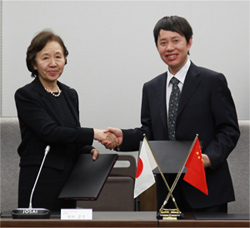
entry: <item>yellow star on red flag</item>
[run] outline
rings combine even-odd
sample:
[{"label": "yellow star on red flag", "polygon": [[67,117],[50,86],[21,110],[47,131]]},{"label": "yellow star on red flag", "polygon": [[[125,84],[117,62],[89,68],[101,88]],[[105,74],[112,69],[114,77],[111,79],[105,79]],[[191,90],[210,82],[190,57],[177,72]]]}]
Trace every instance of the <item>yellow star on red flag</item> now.
[{"label": "yellow star on red flag", "polygon": [[200,144],[199,139],[197,138],[191,152],[187,161],[185,165],[188,168],[186,173],[183,179],[190,184],[201,191],[205,194],[208,195],[208,190],[207,185],[205,171],[202,156]]}]

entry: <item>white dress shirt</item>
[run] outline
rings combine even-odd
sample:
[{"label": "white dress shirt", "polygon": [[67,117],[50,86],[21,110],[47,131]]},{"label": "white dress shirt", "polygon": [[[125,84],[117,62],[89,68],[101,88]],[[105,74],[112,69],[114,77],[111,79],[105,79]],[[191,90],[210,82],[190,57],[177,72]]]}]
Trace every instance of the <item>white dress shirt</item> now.
[{"label": "white dress shirt", "polygon": [[170,73],[169,68],[167,71],[167,76],[166,87],[166,100],[167,114],[169,110],[169,101],[170,95],[172,91],[172,83],[170,83],[170,79],[171,81],[172,77],[175,77],[180,81],[178,85],[181,93],[187,73],[191,64],[191,61],[188,59],[185,65],[174,75]]}]

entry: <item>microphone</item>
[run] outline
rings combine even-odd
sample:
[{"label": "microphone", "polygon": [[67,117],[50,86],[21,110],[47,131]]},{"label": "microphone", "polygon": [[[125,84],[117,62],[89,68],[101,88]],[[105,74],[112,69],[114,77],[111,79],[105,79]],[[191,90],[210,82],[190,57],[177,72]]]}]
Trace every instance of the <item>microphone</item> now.
[{"label": "microphone", "polygon": [[50,145],[46,146],[44,156],[38,173],[33,187],[31,192],[29,204],[29,208],[18,208],[12,211],[12,218],[15,219],[46,219],[50,218],[50,210],[43,208],[33,208],[32,205],[33,194],[36,187],[37,182],[39,178],[43,165],[47,155],[50,149]]}]

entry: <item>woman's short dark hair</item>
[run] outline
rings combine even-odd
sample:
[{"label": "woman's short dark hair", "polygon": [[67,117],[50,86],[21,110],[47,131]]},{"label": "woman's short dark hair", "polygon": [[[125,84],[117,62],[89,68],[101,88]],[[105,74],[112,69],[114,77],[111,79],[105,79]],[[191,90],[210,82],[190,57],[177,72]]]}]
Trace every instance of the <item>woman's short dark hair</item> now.
[{"label": "woman's short dark hair", "polygon": [[[27,50],[26,57],[26,62],[28,70],[31,72],[31,76],[34,77],[38,76],[38,74],[37,70],[34,69],[34,65],[36,65],[36,57],[37,53],[41,51],[46,45],[47,43],[51,41],[55,41],[59,43],[61,46],[63,50],[64,57],[66,58],[68,55],[69,54],[67,49],[63,41],[59,36],[55,34],[51,31],[47,30],[42,30],[44,31],[39,32],[32,40],[30,45]],[[66,65],[67,61],[67,59],[65,63]]]},{"label": "woman's short dark hair", "polygon": [[191,36],[192,38],[193,33],[192,29],[190,25],[186,19],[182,17],[176,16],[166,16],[159,20],[155,26],[154,31],[154,37],[156,45],[157,46],[158,37],[160,32],[160,30],[166,30],[179,33],[180,34],[184,36],[187,42],[188,43],[189,43]]}]

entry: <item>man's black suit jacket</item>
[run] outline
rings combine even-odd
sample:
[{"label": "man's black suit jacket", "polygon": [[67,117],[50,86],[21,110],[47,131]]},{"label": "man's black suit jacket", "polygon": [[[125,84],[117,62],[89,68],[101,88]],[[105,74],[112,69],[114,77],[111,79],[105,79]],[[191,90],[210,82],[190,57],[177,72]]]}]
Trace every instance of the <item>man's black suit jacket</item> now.
[{"label": "man's black suit jacket", "polygon": [[[191,62],[184,84],[181,95],[176,125],[176,140],[194,140],[197,133],[199,136],[199,140],[202,141],[202,152],[208,155],[212,164],[212,168],[206,168],[206,173],[209,195],[207,196],[187,183],[183,186],[186,199],[193,208],[203,208],[222,204],[235,200],[234,192],[227,162],[227,158],[236,145],[240,135],[235,107],[233,100],[224,75],[195,65]],[[166,85],[167,73],[163,73],[150,81],[144,84],[141,112],[141,128],[123,130],[124,139],[120,149],[122,151],[139,149],[139,143],[142,139],[145,132],[149,140],[169,140],[168,131],[166,105]]]}]

